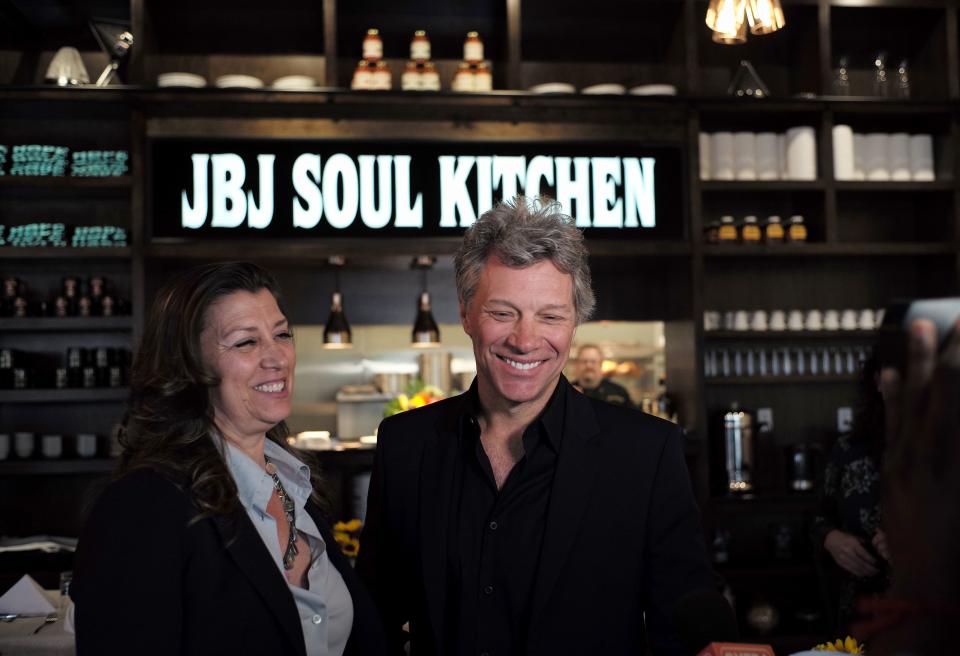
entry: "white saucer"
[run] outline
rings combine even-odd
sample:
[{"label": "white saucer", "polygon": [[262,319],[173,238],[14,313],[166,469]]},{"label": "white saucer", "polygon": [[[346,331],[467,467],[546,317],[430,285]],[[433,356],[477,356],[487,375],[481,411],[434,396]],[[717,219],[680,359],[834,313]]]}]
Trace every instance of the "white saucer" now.
[{"label": "white saucer", "polygon": [[632,88],[628,91],[632,95],[668,95],[672,96],[677,94],[677,90],[676,86],[668,84],[648,84],[646,85],[640,85]]},{"label": "white saucer", "polygon": [[623,95],[626,93],[626,89],[623,85],[614,83],[608,83],[604,84],[598,84],[581,89],[581,94],[594,95]]},{"label": "white saucer", "polygon": [[309,76],[301,75],[290,75],[278,78],[271,84],[272,88],[282,90],[310,90],[316,88],[317,84],[315,79]]},{"label": "white saucer", "polygon": [[202,76],[190,73],[182,72],[170,72],[158,75],[157,84],[160,87],[177,87],[200,88],[205,87],[207,83],[206,79]]},{"label": "white saucer", "polygon": [[215,82],[215,86],[219,88],[240,88],[255,89],[262,88],[264,85],[261,79],[252,76],[236,74],[219,76]]},{"label": "white saucer", "polygon": [[537,94],[572,94],[576,93],[576,89],[573,85],[566,83],[552,82],[554,83],[545,83],[533,86],[528,89],[529,92]]}]

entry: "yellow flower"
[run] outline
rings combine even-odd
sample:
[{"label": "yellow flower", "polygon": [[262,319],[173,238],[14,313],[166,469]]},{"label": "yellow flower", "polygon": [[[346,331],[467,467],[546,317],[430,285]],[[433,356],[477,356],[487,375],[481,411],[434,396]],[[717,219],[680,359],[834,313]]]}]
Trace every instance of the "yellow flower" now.
[{"label": "yellow flower", "polygon": [[344,527],[342,530],[353,533],[359,531],[362,527],[362,520],[354,518],[344,523],[342,523]]},{"label": "yellow flower", "polygon": [[814,647],[814,651],[823,651],[839,653],[843,653],[857,655],[863,655],[866,653],[863,645],[859,645],[855,638],[848,636],[844,639],[837,639],[834,643],[829,642],[818,645]]},{"label": "yellow flower", "polygon": [[351,557],[356,557],[359,551],[359,540],[351,538],[345,543],[341,543],[341,549],[344,555]]}]

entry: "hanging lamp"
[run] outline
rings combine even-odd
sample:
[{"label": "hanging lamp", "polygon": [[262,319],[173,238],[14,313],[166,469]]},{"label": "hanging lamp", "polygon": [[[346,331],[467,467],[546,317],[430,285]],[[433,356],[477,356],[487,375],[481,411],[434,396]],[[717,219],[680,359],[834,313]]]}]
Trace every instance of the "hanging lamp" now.
[{"label": "hanging lamp", "polygon": [[331,256],[328,260],[328,264],[334,269],[335,290],[331,300],[331,310],[323,332],[323,349],[345,349],[352,348],[352,332],[344,312],[342,295],[340,289],[339,273],[346,261],[342,256]]}]

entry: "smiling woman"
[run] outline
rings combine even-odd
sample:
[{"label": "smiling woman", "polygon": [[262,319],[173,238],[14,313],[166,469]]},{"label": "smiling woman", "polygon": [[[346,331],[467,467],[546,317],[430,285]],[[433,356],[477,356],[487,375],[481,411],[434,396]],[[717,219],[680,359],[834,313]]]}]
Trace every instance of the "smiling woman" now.
[{"label": "smiling woman", "polygon": [[382,633],[371,601],[334,542],[310,469],[287,448],[285,420],[291,409],[295,355],[292,337],[273,277],[252,263],[222,263],[194,268],[173,279],[155,299],[132,371],[131,398],[120,436],[123,449],[114,481],[99,499],[80,537],[72,596],[75,602],[78,654],[272,653],[277,654],[380,654],[383,649]]}]

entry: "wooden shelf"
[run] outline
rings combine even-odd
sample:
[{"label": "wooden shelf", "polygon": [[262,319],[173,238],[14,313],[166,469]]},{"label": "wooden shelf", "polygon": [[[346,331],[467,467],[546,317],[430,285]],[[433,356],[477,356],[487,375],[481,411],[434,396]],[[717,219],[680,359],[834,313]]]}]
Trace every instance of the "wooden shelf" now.
[{"label": "wooden shelf", "polygon": [[731,193],[736,192],[779,191],[823,191],[826,187],[823,180],[811,181],[773,180],[769,181],[717,180],[701,180],[699,184],[702,191],[710,193],[715,192]]},{"label": "wooden shelf", "polygon": [[0,332],[56,332],[65,331],[76,332],[91,331],[102,332],[107,331],[120,332],[132,330],[133,324],[132,317],[128,316],[110,317],[46,317],[4,318],[0,319]]},{"label": "wooden shelf", "polygon": [[113,471],[117,461],[109,458],[91,458],[87,459],[53,459],[45,460],[37,459],[0,461],[0,475],[4,476],[11,475],[47,475],[80,474],[108,474]]},{"label": "wooden shelf", "polygon": [[710,499],[710,504],[713,509],[729,512],[754,512],[761,508],[772,509],[788,509],[793,510],[814,508],[819,501],[815,492],[798,493],[792,494],[771,494],[759,493],[750,495],[734,496],[718,496]]},{"label": "wooden shelf", "polygon": [[927,182],[903,181],[834,181],[833,186],[839,192],[867,192],[871,193],[884,192],[948,192],[953,191],[958,187],[953,180],[936,180]]},{"label": "wooden shelf", "polygon": [[803,244],[761,245],[730,244],[703,245],[703,253],[705,257],[733,258],[806,257],[907,257],[927,255],[949,255],[958,253],[958,245],[948,242],[844,243],[808,243]]},{"label": "wooden shelf", "polygon": [[48,259],[52,260],[63,259],[85,259],[93,260],[116,259],[131,259],[133,252],[131,247],[123,247],[83,248],[72,248],[68,247],[58,248],[52,247],[34,248],[0,247],[0,260],[9,260],[13,259],[26,260]]},{"label": "wooden shelf", "polygon": [[36,188],[74,190],[129,189],[132,185],[132,176],[127,175],[121,176],[87,177],[61,176],[15,176],[5,175],[0,178],[0,189],[7,188]]},{"label": "wooden shelf", "polygon": [[15,390],[0,390],[0,403],[82,403],[115,402],[126,401],[129,396],[128,388],[92,388],[88,389],[74,388],[66,389],[37,389]]},{"label": "wooden shelf", "polygon": [[813,375],[807,374],[801,375],[793,374],[781,376],[738,376],[705,378],[705,384],[709,386],[728,386],[737,385],[741,386],[758,385],[786,385],[809,384],[849,384],[858,381],[857,375]]},{"label": "wooden shelf", "polygon": [[756,341],[760,340],[771,341],[816,340],[855,340],[859,341],[877,338],[877,332],[873,330],[861,330],[822,330],[818,331],[808,330],[795,331],[791,330],[769,331],[704,331],[704,340],[747,341]]}]

